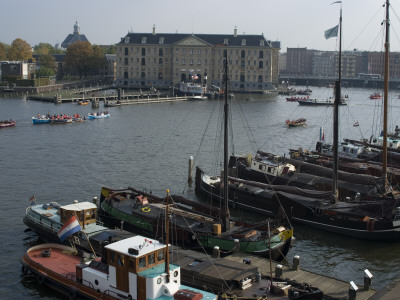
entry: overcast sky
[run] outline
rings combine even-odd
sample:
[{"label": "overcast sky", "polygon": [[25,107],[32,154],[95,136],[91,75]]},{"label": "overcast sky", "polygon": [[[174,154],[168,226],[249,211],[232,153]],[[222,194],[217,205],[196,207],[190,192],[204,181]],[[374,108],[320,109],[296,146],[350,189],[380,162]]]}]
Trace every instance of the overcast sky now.
[{"label": "overcast sky", "polygon": [[[53,44],[61,44],[68,34],[72,33],[74,24],[78,21],[81,31],[92,44],[104,45],[117,43],[130,31],[141,33],[150,33],[154,24],[158,33],[193,33],[232,34],[236,25],[239,34],[263,34],[266,39],[281,42],[281,52],[286,52],[287,48],[303,47],[319,50],[337,50],[338,42],[336,38],[324,39],[324,31],[339,23],[340,4],[331,4],[337,0],[165,0],[5,0],[1,0],[0,42],[10,44],[16,38],[21,38],[33,46],[41,42]],[[382,22],[385,17],[384,0],[342,0],[343,18],[343,50],[359,49],[369,51],[381,51],[384,39]],[[391,22],[391,32],[390,51],[400,51],[400,0],[391,0],[390,18]]]}]

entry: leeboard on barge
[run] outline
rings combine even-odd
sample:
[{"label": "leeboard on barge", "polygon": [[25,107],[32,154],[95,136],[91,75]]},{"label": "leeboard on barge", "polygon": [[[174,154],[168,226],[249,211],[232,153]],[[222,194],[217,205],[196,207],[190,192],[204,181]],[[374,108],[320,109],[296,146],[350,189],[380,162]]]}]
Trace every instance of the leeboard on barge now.
[{"label": "leeboard on barge", "polygon": [[[282,277],[284,282],[285,278],[302,283],[304,282],[312,286],[319,288],[323,293],[325,299],[349,299],[349,282],[322,275],[312,272],[300,269],[301,270],[294,270],[291,266],[275,262],[272,261],[272,265],[273,277],[275,274],[275,270],[277,263],[282,265],[283,274]],[[240,264],[245,259],[251,260],[251,265],[257,266],[262,275],[270,276],[269,260],[258,256],[237,252],[223,258],[225,259],[234,261]],[[371,288],[371,289],[365,292],[363,285],[363,273],[360,272],[360,278],[354,278],[354,282],[357,284],[358,288],[356,299],[359,300],[366,300],[371,298],[377,291]]]}]

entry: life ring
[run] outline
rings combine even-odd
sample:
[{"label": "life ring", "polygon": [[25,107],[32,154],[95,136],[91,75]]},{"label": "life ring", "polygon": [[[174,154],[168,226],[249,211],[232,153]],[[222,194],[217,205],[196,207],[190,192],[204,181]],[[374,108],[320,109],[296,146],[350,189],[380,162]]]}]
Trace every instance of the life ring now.
[{"label": "life ring", "polygon": [[42,257],[50,257],[51,255],[51,250],[50,249],[48,250],[43,250],[41,253]]},{"label": "life ring", "polygon": [[37,274],[35,277],[39,285],[43,285],[45,282],[45,276],[41,274]]},{"label": "life ring", "polygon": [[150,212],[151,210],[152,209],[148,206],[144,207],[142,209],[143,212]]},{"label": "life ring", "polygon": [[28,274],[29,270],[24,264],[21,268],[21,270],[24,275]]}]

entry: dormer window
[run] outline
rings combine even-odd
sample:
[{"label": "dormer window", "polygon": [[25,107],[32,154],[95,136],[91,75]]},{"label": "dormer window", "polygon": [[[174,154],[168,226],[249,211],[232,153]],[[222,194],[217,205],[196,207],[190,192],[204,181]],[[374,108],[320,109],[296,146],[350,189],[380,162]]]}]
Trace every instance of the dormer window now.
[{"label": "dormer window", "polygon": [[160,37],[159,42],[159,44],[164,44],[164,38],[162,37]]},{"label": "dormer window", "polygon": [[246,39],[242,39],[241,45],[244,46],[246,45]]},{"label": "dormer window", "polygon": [[265,42],[264,44],[264,40],[260,40],[260,46],[264,46]]},{"label": "dormer window", "polygon": [[229,39],[225,38],[227,39],[224,39],[224,45],[228,45],[228,43]]},{"label": "dormer window", "polygon": [[129,37],[125,37],[125,43],[129,43],[130,39]]},{"label": "dormer window", "polygon": [[142,41],[141,42],[142,44],[146,44],[147,38],[146,37],[142,37]]}]

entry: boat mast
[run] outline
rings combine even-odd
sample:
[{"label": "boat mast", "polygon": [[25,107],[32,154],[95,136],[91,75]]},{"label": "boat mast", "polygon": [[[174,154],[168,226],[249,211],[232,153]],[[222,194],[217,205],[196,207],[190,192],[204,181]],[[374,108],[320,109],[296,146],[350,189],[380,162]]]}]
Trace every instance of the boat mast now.
[{"label": "boat mast", "polygon": [[[342,55],[341,51],[342,43],[342,7],[340,8],[339,31],[339,58],[338,75],[338,79],[335,83],[335,92],[334,113],[334,117],[333,140],[333,177],[332,192],[332,196],[333,202],[336,202],[338,198],[338,150],[339,128],[338,130],[339,122],[339,104],[341,100],[341,65]],[[337,4],[342,2],[338,1]]]},{"label": "boat mast", "polygon": [[383,146],[382,169],[382,174],[384,181],[385,193],[388,189],[387,174],[387,125],[388,103],[388,99],[389,77],[389,29],[390,24],[389,17],[389,0],[386,0],[386,18],[385,22],[386,26],[385,51],[385,57],[384,80],[384,99],[383,122]]},{"label": "boat mast", "polygon": [[165,216],[166,236],[166,244],[165,263],[165,273],[167,274],[166,278],[166,282],[169,283],[170,282],[169,263],[169,233],[170,227],[169,222],[170,214],[169,210],[170,202],[170,198],[169,189],[167,189],[166,208],[165,213],[166,215]]},{"label": "boat mast", "polygon": [[224,179],[223,184],[224,184],[223,188],[224,204],[224,216],[225,218],[224,223],[225,231],[230,230],[230,214],[228,204],[228,108],[229,110],[228,101],[228,67],[227,50],[225,50],[224,65],[225,73],[225,92],[224,115]]}]

